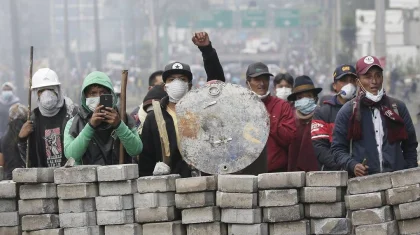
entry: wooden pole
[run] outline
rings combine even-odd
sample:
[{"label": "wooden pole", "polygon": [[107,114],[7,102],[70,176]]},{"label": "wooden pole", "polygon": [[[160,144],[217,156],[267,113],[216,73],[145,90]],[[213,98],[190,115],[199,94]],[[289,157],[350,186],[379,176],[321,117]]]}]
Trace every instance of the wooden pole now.
[{"label": "wooden pole", "polygon": [[[33,65],[33,46],[31,46],[30,49],[30,60],[29,75],[29,79],[28,98],[28,110],[29,110],[27,119],[29,122],[31,115],[31,108],[32,96],[31,91],[32,83]],[[29,168],[30,166],[29,162],[30,146],[30,134],[27,139],[26,159],[26,168]]]},{"label": "wooden pole", "polygon": [[[120,116],[122,121],[125,122],[126,120],[126,91],[128,76],[128,70],[123,70],[122,73],[121,87],[120,104]],[[125,153],[123,144],[120,141],[119,160],[119,164],[124,164],[124,157]]]}]

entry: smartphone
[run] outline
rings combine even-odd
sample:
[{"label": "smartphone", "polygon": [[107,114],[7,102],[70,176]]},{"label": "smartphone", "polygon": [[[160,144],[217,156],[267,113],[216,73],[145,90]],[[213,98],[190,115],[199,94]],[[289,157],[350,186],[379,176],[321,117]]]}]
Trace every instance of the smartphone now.
[{"label": "smartphone", "polygon": [[100,101],[99,105],[103,105],[105,109],[107,107],[108,107],[112,108],[113,106],[113,95],[111,94],[105,94],[100,96]]}]

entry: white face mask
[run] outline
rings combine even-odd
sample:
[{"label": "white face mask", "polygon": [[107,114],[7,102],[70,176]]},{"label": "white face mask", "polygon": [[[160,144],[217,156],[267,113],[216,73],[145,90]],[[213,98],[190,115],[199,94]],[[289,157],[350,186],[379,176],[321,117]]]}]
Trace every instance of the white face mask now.
[{"label": "white face mask", "polygon": [[249,82],[247,82],[248,86],[249,89],[262,100],[269,96],[270,95],[270,91],[267,91],[264,95],[260,95],[255,92],[252,90],[250,85]]},{"label": "white face mask", "polygon": [[292,89],[290,88],[285,87],[281,88],[276,88],[276,96],[281,99],[286,100],[287,100],[287,97],[292,93]]},{"label": "white face mask", "polygon": [[100,97],[92,97],[90,98],[86,98],[86,105],[93,113],[95,110],[98,106],[100,101]]},{"label": "white face mask", "polygon": [[166,90],[168,94],[169,98],[169,101],[173,103],[177,103],[188,91],[188,83],[177,78],[178,79],[176,79],[169,83],[165,84]]},{"label": "white face mask", "polygon": [[54,91],[48,90],[46,90],[42,92],[39,98],[39,105],[43,107],[43,108],[47,110],[51,110],[55,108],[58,102],[58,98],[56,93]]},{"label": "white face mask", "polygon": [[366,98],[372,101],[373,102],[377,103],[378,102],[381,100],[384,94],[384,89],[382,85],[382,88],[378,91],[377,95],[375,95],[367,91],[363,86],[359,80],[359,83],[361,87],[366,94]]},{"label": "white face mask", "polygon": [[349,100],[355,97],[356,93],[356,86],[351,83],[348,84],[342,87],[341,92],[340,90],[339,94],[343,99],[348,100]]}]

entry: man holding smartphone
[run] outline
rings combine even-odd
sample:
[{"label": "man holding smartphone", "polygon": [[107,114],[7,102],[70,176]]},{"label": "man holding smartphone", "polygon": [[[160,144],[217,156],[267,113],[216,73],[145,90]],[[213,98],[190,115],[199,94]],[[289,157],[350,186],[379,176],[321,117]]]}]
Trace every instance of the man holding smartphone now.
[{"label": "man holding smartphone", "polygon": [[137,132],[134,121],[131,117],[127,115],[127,122],[125,123],[120,119],[120,115],[116,109],[117,97],[113,90],[113,86],[109,77],[104,73],[96,71],[89,74],[85,79],[82,88],[81,106],[78,114],[73,119],[69,120],[66,126],[64,140],[64,150],[67,158],[72,157],[75,161],[75,165],[107,165],[118,164],[118,157],[120,141],[126,150],[124,163],[132,163],[131,157],[138,155],[142,151],[143,145]]}]

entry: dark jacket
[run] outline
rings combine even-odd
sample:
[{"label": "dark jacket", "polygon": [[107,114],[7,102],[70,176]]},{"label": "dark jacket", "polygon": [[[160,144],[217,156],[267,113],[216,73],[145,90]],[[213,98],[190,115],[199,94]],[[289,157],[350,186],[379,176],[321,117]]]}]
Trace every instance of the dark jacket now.
[{"label": "dark jacket", "polygon": [[[157,162],[162,161],[162,154],[160,136],[158,129],[154,111],[150,111],[147,116],[143,128],[141,136],[143,141],[143,150],[139,158],[139,172],[141,176],[145,176],[152,175],[155,166]],[[179,174],[183,177],[187,177],[191,176],[191,172],[188,166],[182,158],[178,148],[176,133],[174,123],[171,115],[166,110],[170,98],[167,96],[161,100],[161,105],[163,117],[165,121],[170,148],[170,165],[172,173]],[[215,49],[210,45],[206,47],[198,47],[202,53],[205,70],[207,74],[207,81],[216,80],[225,81],[225,77]]]},{"label": "dark jacket", "polygon": [[[38,107],[32,111],[31,118],[33,122],[34,126],[34,131],[30,135],[30,146],[29,163],[30,167],[49,167],[47,163],[47,157],[45,149],[42,149],[42,146],[45,146],[45,141],[44,136],[39,136],[43,125],[39,120],[40,120],[41,113]],[[65,164],[67,160],[64,153],[64,135],[65,129],[67,122],[77,114],[78,110],[78,106],[72,103],[68,104],[70,100],[66,99],[65,104],[58,113],[65,112],[65,117],[61,120],[57,120],[61,122],[60,131],[60,141],[62,151],[61,166]],[[20,152],[22,159],[26,159],[26,154],[27,144],[26,139],[20,139],[18,144]],[[55,119],[60,115],[56,115],[47,119]]]},{"label": "dark jacket", "polygon": [[[350,155],[350,142],[347,138],[349,120],[352,114],[354,101],[350,101],[343,106],[338,113],[336,119],[331,148],[331,153],[341,168],[346,170],[353,175],[355,165],[363,162],[364,158],[367,158],[368,172],[370,174],[380,173],[380,165],[379,157],[372,118],[372,114],[370,108],[361,103],[361,113],[362,139],[358,141],[353,141],[352,155]],[[390,144],[388,140],[388,134],[385,117],[382,116],[384,135],[382,150],[383,160],[383,172],[390,172],[410,168],[417,167],[417,153],[416,149],[418,144],[414,127],[408,110],[405,104],[401,101],[393,99],[398,109],[399,116],[404,120],[405,126],[408,136],[407,140]]]},{"label": "dark jacket", "polygon": [[331,155],[330,151],[333,132],[335,120],[337,115],[339,111],[343,105],[338,101],[337,96],[333,96],[330,100],[324,101],[324,105],[317,108],[314,114],[312,121],[311,134],[312,138],[312,142],[314,149],[316,157],[317,157],[320,169],[326,171],[330,171],[339,170],[340,168],[335,161],[334,157]]}]

